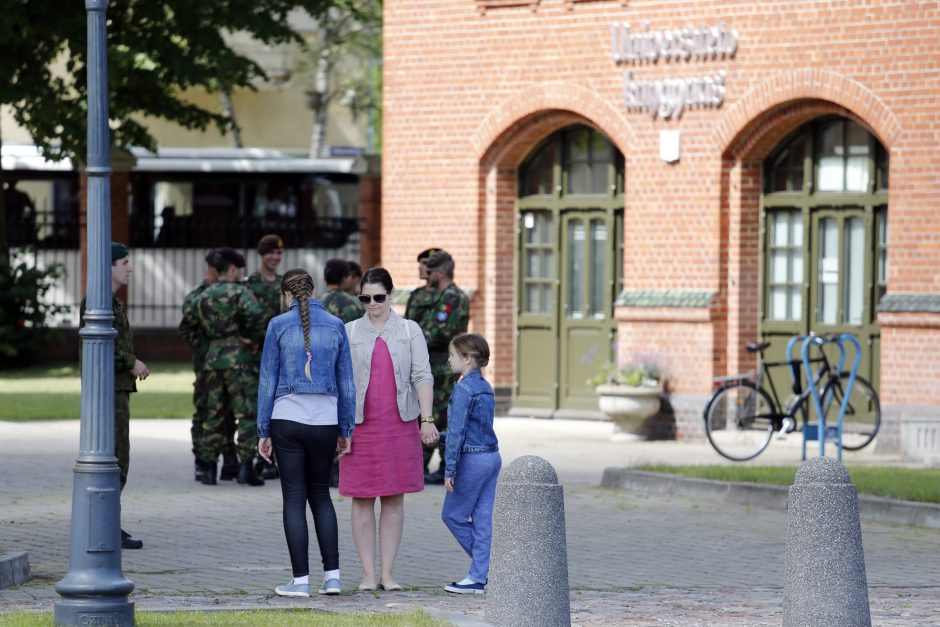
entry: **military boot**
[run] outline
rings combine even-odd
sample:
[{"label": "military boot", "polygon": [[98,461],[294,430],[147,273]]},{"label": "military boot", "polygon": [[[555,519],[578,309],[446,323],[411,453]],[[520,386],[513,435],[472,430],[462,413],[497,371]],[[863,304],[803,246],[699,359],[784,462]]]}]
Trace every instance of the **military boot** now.
[{"label": "military boot", "polygon": [[243,460],[240,464],[237,479],[238,484],[245,484],[253,486],[263,486],[265,482],[262,478],[257,475],[253,466],[251,460]]},{"label": "military boot", "polygon": [[205,473],[205,463],[200,459],[195,460],[194,473],[194,478],[196,482],[201,482]]},{"label": "military boot", "polygon": [[217,469],[218,471],[217,463],[212,463],[204,462],[204,469],[202,477],[202,483],[205,485],[217,485]]},{"label": "military boot", "polygon": [[239,473],[239,461],[236,452],[225,452],[223,455],[223,462],[219,479],[224,480],[231,480],[236,478]]}]

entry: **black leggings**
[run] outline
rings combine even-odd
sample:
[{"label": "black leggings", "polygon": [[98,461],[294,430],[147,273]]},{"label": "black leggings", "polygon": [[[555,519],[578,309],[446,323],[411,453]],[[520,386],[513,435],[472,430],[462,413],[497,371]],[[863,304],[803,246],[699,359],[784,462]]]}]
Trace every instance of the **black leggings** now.
[{"label": "black leggings", "polygon": [[305,504],[309,503],[325,572],[339,568],[338,529],[336,516],[329,490],[330,473],[339,433],[338,426],[314,426],[281,419],[271,420],[271,437],[279,471],[283,497],[283,522],[294,578],[309,575],[308,545],[309,541]]}]

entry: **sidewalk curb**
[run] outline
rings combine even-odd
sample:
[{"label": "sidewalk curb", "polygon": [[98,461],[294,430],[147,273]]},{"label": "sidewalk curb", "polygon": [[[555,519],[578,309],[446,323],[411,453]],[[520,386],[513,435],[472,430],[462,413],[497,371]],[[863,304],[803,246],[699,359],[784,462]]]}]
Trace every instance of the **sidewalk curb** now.
[{"label": "sidewalk curb", "polygon": [[30,579],[30,570],[28,553],[24,551],[19,551],[0,554],[0,589],[16,586],[26,582]]},{"label": "sidewalk curb", "polygon": [[[645,494],[667,494],[686,497],[715,499],[734,503],[786,510],[788,504],[789,488],[785,486],[730,482],[635,470],[627,468],[605,468],[601,482],[602,487],[617,488]],[[867,495],[858,495],[860,517],[865,520],[884,523],[940,529],[940,505],[899,500]]]}]

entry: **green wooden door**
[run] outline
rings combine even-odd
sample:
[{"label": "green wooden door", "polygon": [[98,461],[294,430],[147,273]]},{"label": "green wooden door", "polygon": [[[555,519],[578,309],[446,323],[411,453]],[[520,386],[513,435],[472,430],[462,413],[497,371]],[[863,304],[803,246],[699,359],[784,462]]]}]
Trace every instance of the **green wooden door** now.
[{"label": "green wooden door", "polygon": [[[886,151],[869,132],[853,121],[830,117],[803,126],[770,155],[764,169],[762,273],[761,336],[772,343],[765,356],[772,361],[784,361],[786,341],[794,334],[856,333],[864,351],[859,373],[872,381],[877,390],[879,379],[880,335],[877,319],[877,305],[886,288],[887,264],[887,228],[888,160]],[[786,393],[792,381],[786,368],[770,372],[777,390]]]},{"label": "green wooden door", "polygon": [[558,397],[558,288],[559,284],[557,255],[558,239],[557,212],[547,208],[535,208],[519,213],[519,280],[516,337],[517,362],[514,406],[539,409],[549,414],[557,407]]},{"label": "green wooden door", "polygon": [[[870,310],[874,304],[876,247],[874,223],[876,216],[860,207],[844,207],[837,209],[820,209],[812,212],[812,241],[816,242],[809,273],[810,312],[813,330],[818,334],[856,334],[863,348],[863,357],[858,373],[870,381],[877,372],[876,354],[871,350],[879,335],[875,312]],[[849,352],[846,359],[853,359],[853,354]],[[833,351],[833,356],[837,357],[837,351]]]},{"label": "green wooden door", "polygon": [[562,410],[597,410],[597,399],[592,387],[585,382],[613,357],[613,340],[615,336],[615,322],[612,315],[615,283],[614,261],[616,254],[613,238],[616,231],[612,213],[601,210],[568,210],[562,215],[561,232],[562,238],[561,257],[563,272],[560,288],[563,299],[559,324],[560,342],[559,394],[558,407]]},{"label": "green wooden door", "polygon": [[517,259],[516,366],[513,405],[521,413],[547,416],[571,414],[584,415],[598,411],[596,396],[585,382],[606,362],[614,359],[612,341],[614,336],[613,301],[621,284],[623,226],[624,158],[609,140],[595,130],[578,124],[562,130],[543,141],[520,166],[517,206]]}]

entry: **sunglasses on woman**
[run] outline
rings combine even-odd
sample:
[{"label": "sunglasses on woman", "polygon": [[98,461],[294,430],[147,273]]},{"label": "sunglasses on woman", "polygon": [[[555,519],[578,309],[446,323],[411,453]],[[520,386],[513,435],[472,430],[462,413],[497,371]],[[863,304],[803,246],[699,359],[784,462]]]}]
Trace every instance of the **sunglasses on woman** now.
[{"label": "sunglasses on woman", "polygon": [[380,304],[385,302],[388,295],[386,294],[381,294],[369,295],[361,294],[357,297],[363,304],[367,304],[371,303],[374,298],[375,302]]}]

